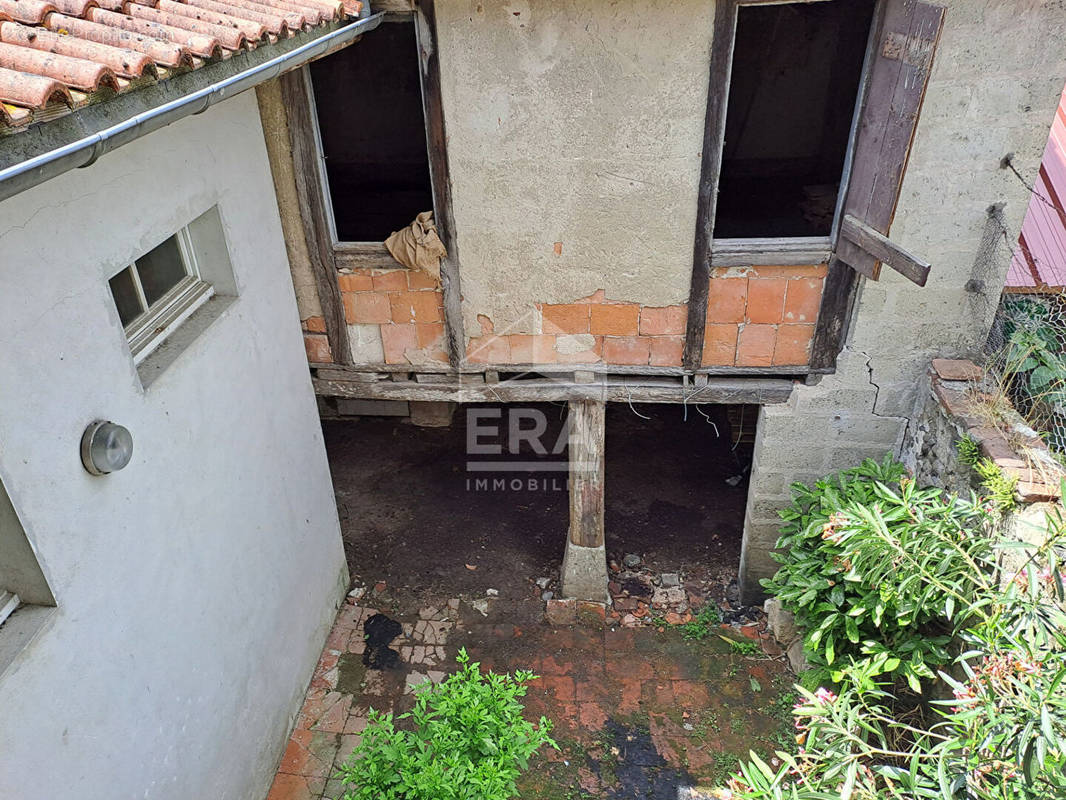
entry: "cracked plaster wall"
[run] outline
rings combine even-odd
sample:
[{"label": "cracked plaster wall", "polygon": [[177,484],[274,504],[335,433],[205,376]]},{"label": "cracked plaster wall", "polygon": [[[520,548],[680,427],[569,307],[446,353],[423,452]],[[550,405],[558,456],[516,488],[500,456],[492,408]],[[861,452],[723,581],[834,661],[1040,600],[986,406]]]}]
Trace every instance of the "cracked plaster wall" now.
[{"label": "cracked plaster wall", "polygon": [[[745,598],[755,601],[761,592],[757,581],[777,569],[770,556],[781,523],[776,513],[789,503],[789,481],[808,481],[871,456],[898,455],[922,394],[923,375],[932,357],[976,357],[985,341],[1008,267],[1009,251],[1003,243],[991,259],[979,257],[989,205],[1003,202],[1006,227],[1015,238],[1028,203],[1028,191],[999,163],[1011,151],[1022,174],[1035,175],[1066,76],[1066,4],[1063,0],[1002,2],[951,0],[945,22],[890,237],[933,264],[927,287],[918,288],[887,268],[878,283],[863,280],[846,348],[839,360],[838,371],[815,386],[797,386],[789,403],[761,410],[742,552],[741,581]],[[967,282],[984,281],[984,293],[967,292]]]},{"label": "cracked plaster wall", "polygon": [[567,303],[605,289],[606,298],[662,307],[688,301],[714,4],[703,0],[513,0],[501,4],[471,0],[442,0],[437,6],[442,83],[467,335],[479,331],[478,314],[492,319],[497,333],[540,334],[534,303]]}]

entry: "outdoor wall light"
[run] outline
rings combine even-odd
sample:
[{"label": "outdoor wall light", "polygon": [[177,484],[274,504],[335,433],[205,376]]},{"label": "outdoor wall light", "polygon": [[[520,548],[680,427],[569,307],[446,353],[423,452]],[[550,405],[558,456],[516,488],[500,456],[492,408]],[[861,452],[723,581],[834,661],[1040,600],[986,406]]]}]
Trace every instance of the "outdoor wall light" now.
[{"label": "outdoor wall light", "polygon": [[96,420],[86,428],[81,441],[81,459],[86,470],[93,475],[104,475],[124,468],[132,458],[133,450],[133,441],[130,432],[124,427],[108,421]]}]

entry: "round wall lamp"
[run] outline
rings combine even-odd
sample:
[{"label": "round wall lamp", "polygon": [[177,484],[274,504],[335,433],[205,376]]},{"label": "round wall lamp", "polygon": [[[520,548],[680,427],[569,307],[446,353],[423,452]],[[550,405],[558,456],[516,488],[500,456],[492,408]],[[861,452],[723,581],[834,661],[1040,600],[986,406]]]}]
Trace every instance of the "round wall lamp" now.
[{"label": "round wall lamp", "polygon": [[127,428],[108,421],[96,420],[86,428],[81,441],[81,459],[86,470],[93,475],[104,475],[124,468],[132,458],[133,450],[132,436]]}]

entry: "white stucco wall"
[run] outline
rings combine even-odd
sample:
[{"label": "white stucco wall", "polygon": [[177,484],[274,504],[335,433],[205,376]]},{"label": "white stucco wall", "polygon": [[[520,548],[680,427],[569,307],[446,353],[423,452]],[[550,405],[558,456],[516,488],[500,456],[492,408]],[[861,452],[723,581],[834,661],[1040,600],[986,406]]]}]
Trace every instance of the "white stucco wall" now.
[{"label": "white stucco wall", "polygon": [[[106,155],[92,168],[72,172],[0,204],[0,476],[49,575],[58,607],[49,624],[0,679],[0,797],[22,800],[69,797],[87,800],[126,798],[260,800],[265,795],[342,591],[346,573],[331,483],[300,334],[299,322],[255,98],[249,92]],[[142,253],[217,203],[241,294],[145,391],[134,368],[107,285],[108,270]],[[86,424],[100,416],[127,425],[136,440],[133,461],[124,471],[92,478],[80,465],[77,443]]]},{"label": "white stucco wall", "polygon": [[436,3],[442,86],[467,333],[478,330],[477,314],[493,319],[497,332],[535,333],[529,313],[534,302],[569,302],[604,288],[608,298],[664,306],[688,300],[709,68],[714,4],[705,0],[517,0],[505,3],[447,0]]}]

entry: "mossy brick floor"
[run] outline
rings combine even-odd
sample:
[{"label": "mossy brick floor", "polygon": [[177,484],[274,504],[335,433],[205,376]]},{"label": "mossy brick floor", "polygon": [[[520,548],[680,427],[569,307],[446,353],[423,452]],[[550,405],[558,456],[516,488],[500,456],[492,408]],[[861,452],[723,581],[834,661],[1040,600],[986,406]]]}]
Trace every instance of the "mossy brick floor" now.
[{"label": "mossy brick floor", "polygon": [[[528,667],[541,677],[531,685],[526,706],[530,720],[544,715],[553,721],[560,752],[544,748],[519,783],[524,800],[636,799],[675,800],[678,786],[717,783],[750,748],[767,756],[791,741],[791,675],[779,657],[737,655],[716,633],[740,637],[735,631],[719,630],[701,641],[684,641],[675,629],[614,629],[600,625],[552,627],[543,620],[543,604],[535,600],[490,600],[487,616],[457,599],[403,613],[380,596],[362,606],[346,601],[329,637],[267,800],[338,800],[344,789],[333,774],[359,741],[369,707],[402,713],[412,705],[411,686],[426,679],[439,680],[454,667],[454,654],[462,646],[486,668],[499,672]],[[391,644],[401,655],[397,669],[378,671],[363,666],[363,622],[379,609],[404,624],[404,634]]]}]

